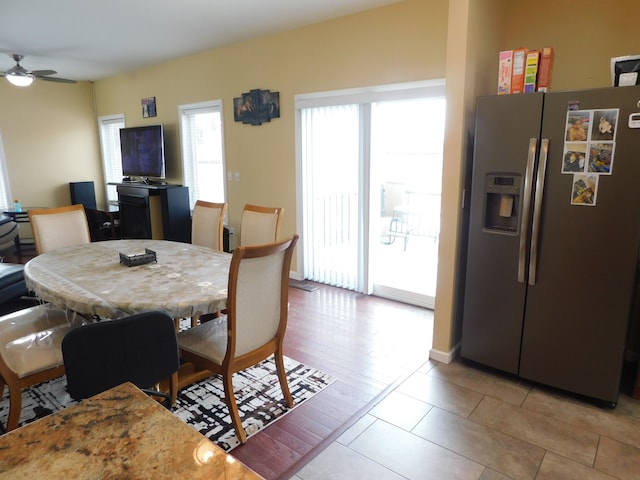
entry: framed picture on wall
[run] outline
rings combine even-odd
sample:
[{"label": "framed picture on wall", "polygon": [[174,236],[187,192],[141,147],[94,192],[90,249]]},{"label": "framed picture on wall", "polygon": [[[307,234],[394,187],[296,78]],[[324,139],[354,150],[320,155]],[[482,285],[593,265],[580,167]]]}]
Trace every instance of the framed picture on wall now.
[{"label": "framed picture on wall", "polygon": [[142,110],[142,114],[143,118],[155,117],[157,116],[156,103],[156,97],[149,97],[141,99]]},{"label": "framed picture on wall", "polygon": [[272,92],[269,90],[254,89],[244,93],[239,97],[234,98],[234,120],[243,124],[260,125],[264,122],[269,122],[273,118],[280,118],[279,92]]},{"label": "framed picture on wall", "polygon": [[621,86],[640,85],[640,55],[626,55],[628,56],[623,56],[611,58],[611,80],[613,86]]}]

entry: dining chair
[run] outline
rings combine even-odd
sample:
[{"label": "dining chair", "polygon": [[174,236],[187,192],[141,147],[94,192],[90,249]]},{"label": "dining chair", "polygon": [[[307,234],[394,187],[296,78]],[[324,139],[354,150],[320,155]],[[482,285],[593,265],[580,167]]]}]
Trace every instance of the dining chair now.
[{"label": "dining chair", "polygon": [[278,240],[281,221],[284,212],[283,208],[277,207],[267,207],[249,204],[246,204],[243,210],[241,221],[241,225],[240,246],[268,244]]},{"label": "dining chair", "polygon": [[22,389],[61,376],[65,373],[61,348],[62,339],[69,332],[87,321],[75,313],[57,309],[48,304],[42,304],[17,311],[0,317],[0,399],[4,391],[4,386],[8,385],[9,395],[9,413],[6,425],[7,432],[16,428],[19,423],[22,405]]},{"label": "dining chair", "polygon": [[[67,390],[73,399],[80,400],[102,392],[127,381],[133,383],[150,395],[162,397],[165,406],[169,407],[175,403],[177,392],[177,373],[180,367],[174,319],[164,312],[150,311],[115,320],[105,320],[87,325],[69,332],[62,342],[62,353],[67,381]],[[152,389],[157,383],[169,379],[169,394]]]},{"label": "dining chair", "polygon": [[192,244],[203,246],[219,251],[223,251],[223,239],[224,219],[227,207],[227,203],[214,203],[201,200],[197,200],[193,211],[192,222]]},{"label": "dining chair", "polygon": [[[227,203],[214,203],[201,200],[197,200],[193,211],[192,220],[192,230],[191,243],[197,245],[204,246],[219,251],[223,251],[223,238],[224,220],[227,207]],[[191,327],[197,326],[200,316],[191,316]],[[210,315],[218,315],[216,312]]]},{"label": "dining chair", "polygon": [[61,248],[91,242],[89,227],[85,210],[82,204],[54,208],[34,209],[28,210],[28,215],[32,230],[37,255]]},{"label": "dining chair", "polygon": [[246,441],[246,433],[243,429],[235,397],[232,381],[233,373],[243,370],[262,361],[273,354],[275,358],[279,382],[287,407],[293,407],[293,400],[288,386],[283,357],[283,343],[287,324],[289,272],[293,251],[299,235],[294,235],[281,242],[263,245],[238,247],[233,253],[230,267],[228,287],[227,316],[215,321],[210,321],[178,333],[178,342],[182,360],[222,376],[225,398],[236,434],[241,444]]}]

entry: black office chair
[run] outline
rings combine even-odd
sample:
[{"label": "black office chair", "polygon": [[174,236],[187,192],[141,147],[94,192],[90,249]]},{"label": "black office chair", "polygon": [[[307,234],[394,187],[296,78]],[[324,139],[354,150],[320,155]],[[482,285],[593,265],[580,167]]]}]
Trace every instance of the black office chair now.
[{"label": "black office chair", "polygon": [[[68,333],[62,341],[62,351],[67,380],[67,390],[72,398],[78,400],[90,397],[127,381],[131,382],[150,395],[157,395],[164,399],[163,403],[169,408],[175,401],[177,394],[177,373],[180,365],[174,319],[163,312],[147,312],[116,320],[106,320],[78,328]],[[169,378],[169,394],[149,389],[161,381]]]}]

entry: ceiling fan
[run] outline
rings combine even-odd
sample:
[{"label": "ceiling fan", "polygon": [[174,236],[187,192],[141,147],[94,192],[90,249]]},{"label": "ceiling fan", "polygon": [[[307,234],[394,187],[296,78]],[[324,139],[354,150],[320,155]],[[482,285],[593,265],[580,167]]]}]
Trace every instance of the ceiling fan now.
[{"label": "ceiling fan", "polygon": [[58,73],[53,70],[38,70],[30,71],[21,66],[20,62],[25,56],[18,54],[11,54],[9,55],[16,63],[16,65],[8,70],[0,73],[0,76],[4,76],[8,81],[14,85],[24,87],[31,85],[36,78],[47,81],[66,83],[76,83],[76,81],[57,77],[52,77],[48,76]]}]

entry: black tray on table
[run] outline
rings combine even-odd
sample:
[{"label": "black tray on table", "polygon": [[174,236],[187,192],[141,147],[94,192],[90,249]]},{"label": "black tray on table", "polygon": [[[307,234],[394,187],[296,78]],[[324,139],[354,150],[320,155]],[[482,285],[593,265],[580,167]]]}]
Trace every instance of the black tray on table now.
[{"label": "black tray on table", "polygon": [[152,250],[145,248],[145,253],[129,255],[123,253],[119,253],[120,259],[120,263],[124,264],[129,267],[142,265],[150,263],[157,262],[156,252]]}]

